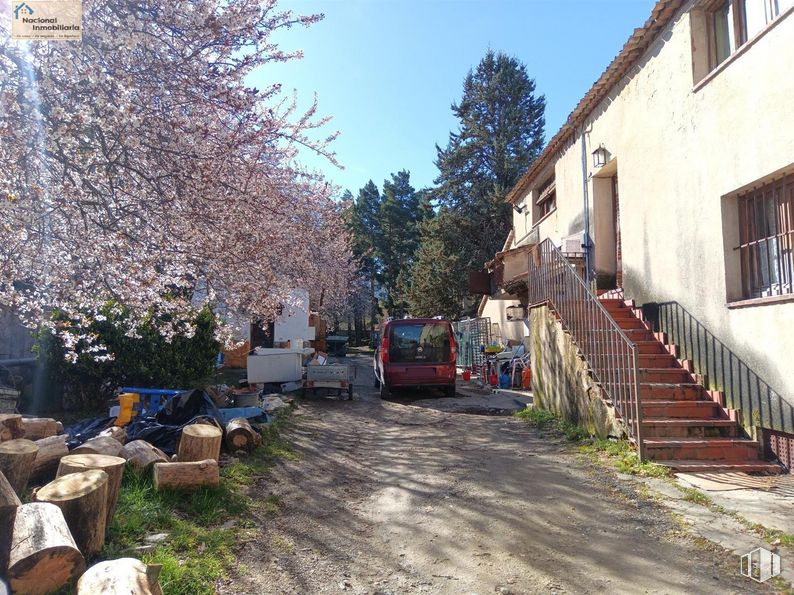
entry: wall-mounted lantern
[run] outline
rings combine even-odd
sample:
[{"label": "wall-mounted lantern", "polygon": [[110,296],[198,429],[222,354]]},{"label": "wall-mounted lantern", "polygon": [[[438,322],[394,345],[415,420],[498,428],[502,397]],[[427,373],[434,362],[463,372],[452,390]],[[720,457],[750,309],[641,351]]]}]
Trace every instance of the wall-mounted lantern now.
[{"label": "wall-mounted lantern", "polygon": [[594,168],[599,168],[604,166],[607,162],[609,156],[609,152],[606,149],[602,143],[592,152],[593,158],[593,164]]}]

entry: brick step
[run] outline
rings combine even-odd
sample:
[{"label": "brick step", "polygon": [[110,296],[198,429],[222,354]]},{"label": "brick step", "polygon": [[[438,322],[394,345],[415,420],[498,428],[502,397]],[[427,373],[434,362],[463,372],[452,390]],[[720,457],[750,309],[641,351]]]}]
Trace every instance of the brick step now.
[{"label": "brick step", "polygon": [[642,400],[643,419],[660,418],[708,419],[716,419],[720,418],[721,408],[718,404],[710,400],[675,400],[671,401],[657,400]]},{"label": "brick step", "polygon": [[618,298],[608,298],[604,299],[599,299],[600,303],[608,310],[617,309],[628,308],[628,305],[626,304],[626,300]]},{"label": "brick step", "polygon": [[661,418],[657,419],[646,419],[642,421],[644,438],[659,437],[667,437],[671,438],[680,437],[696,437],[700,438],[713,437],[737,437],[739,433],[739,427],[735,421],[728,419],[696,419],[674,418]]},{"label": "brick step", "polygon": [[700,384],[692,383],[640,383],[640,395],[642,400],[657,401],[690,401],[707,400],[705,389]]},{"label": "brick step", "polygon": [[638,378],[640,383],[685,383],[692,382],[691,375],[685,370],[681,368],[643,368],[641,367],[638,372]]},{"label": "brick step", "polygon": [[608,313],[616,320],[631,319],[635,319],[639,320],[635,313],[633,309],[626,307],[620,308],[607,309]]},{"label": "brick step", "polygon": [[644,327],[643,328],[629,329],[621,329],[626,336],[634,343],[641,342],[658,342],[653,332]]},{"label": "brick step", "polygon": [[749,439],[739,438],[648,438],[643,440],[645,451],[648,457],[653,460],[758,460],[758,443]]},{"label": "brick step", "polygon": [[651,341],[636,341],[634,342],[638,350],[638,354],[668,354],[667,350],[663,344],[657,340],[653,340]]},{"label": "brick step", "polygon": [[[683,370],[674,356],[668,353],[659,353],[647,354],[639,353],[638,362],[638,368],[651,370],[662,369],[666,370],[675,369]],[[599,351],[590,351],[591,357],[595,359],[602,356],[609,357],[617,357],[620,353],[620,349],[617,347],[614,353]]]},{"label": "brick step", "polygon": [[[669,382],[673,383],[686,382],[692,382],[691,375],[678,364],[678,362],[673,355],[660,353],[646,354],[641,353],[637,359],[638,371],[640,375],[640,382]],[[602,366],[604,362],[613,362],[612,369],[626,368],[626,366],[618,364],[624,360],[617,360],[618,355],[611,353],[591,353],[586,357]],[[646,370],[648,374],[643,375],[642,370]],[[654,376],[655,371],[660,373]]]},{"label": "brick step", "polygon": [[668,353],[662,354],[644,354],[640,353],[638,359],[638,364],[640,368],[680,368],[677,359],[672,355]]},{"label": "brick step", "polygon": [[715,472],[737,472],[754,473],[770,475],[775,475],[783,473],[784,469],[779,464],[757,460],[737,460],[733,461],[727,460],[716,461],[696,460],[676,460],[674,461],[659,461],[659,464],[669,467],[675,472],[688,473]]},{"label": "brick step", "polygon": [[642,321],[637,318],[633,316],[629,318],[619,318],[614,320],[622,330],[641,329],[646,329],[647,331],[646,323]]}]

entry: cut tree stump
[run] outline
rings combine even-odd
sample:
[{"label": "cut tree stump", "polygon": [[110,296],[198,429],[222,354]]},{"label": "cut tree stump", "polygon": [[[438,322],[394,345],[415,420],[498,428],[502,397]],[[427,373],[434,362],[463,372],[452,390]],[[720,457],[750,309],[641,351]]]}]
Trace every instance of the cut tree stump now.
[{"label": "cut tree stump", "polygon": [[34,442],[26,439],[16,439],[0,443],[0,469],[17,494],[23,494],[29,480],[39,448]]},{"label": "cut tree stump", "polygon": [[231,419],[226,426],[226,445],[231,452],[235,452],[238,450],[252,451],[261,441],[261,437],[259,433],[254,430],[246,419],[242,417]]},{"label": "cut tree stump", "polygon": [[219,460],[223,432],[214,425],[200,424],[191,424],[183,428],[180,438],[177,450],[177,461],[184,462],[203,461],[209,459]]},{"label": "cut tree stump", "polygon": [[68,454],[67,439],[67,435],[59,435],[38,440],[34,442],[39,448],[36,457],[31,475],[31,479],[45,479],[53,477],[58,465],[60,459]]},{"label": "cut tree stump", "polygon": [[162,565],[148,565],[135,558],[121,558],[119,559],[100,562],[87,570],[79,580],[77,584],[77,595],[163,595],[158,579]]},{"label": "cut tree stump", "polygon": [[62,511],[75,542],[82,553],[87,558],[99,553],[104,545],[107,513],[107,493],[108,475],[104,471],[93,469],[59,477],[37,491],[34,498],[38,501],[49,502],[58,506]]},{"label": "cut tree stump", "polygon": [[61,510],[53,504],[41,502],[23,504],[18,508],[14,525],[7,577],[13,593],[45,594],[59,589],[81,574],[85,568],[84,558],[78,549],[68,527]]},{"label": "cut tree stump", "polygon": [[163,451],[147,442],[142,440],[135,440],[124,445],[121,451],[120,456],[126,460],[132,467],[138,471],[145,471],[155,463],[160,462],[164,462],[169,460]]},{"label": "cut tree stump", "polygon": [[13,488],[1,471],[0,473],[0,576],[5,576],[8,565],[8,557],[11,546],[11,540],[17,509],[21,506],[21,502]]},{"label": "cut tree stump", "polygon": [[0,442],[22,438],[25,433],[24,429],[22,426],[22,418],[21,414],[0,414]]},{"label": "cut tree stump", "polygon": [[57,473],[57,477],[93,469],[99,469],[108,474],[106,526],[108,526],[114,514],[118,499],[124,468],[126,461],[121,457],[98,454],[70,454],[61,458]]},{"label": "cut tree stump", "polygon": [[24,432],[24,438],[35,441],[40,439],[58,435],[59,422],[52,418],[27,418],[23,417],[21,421]]},{"label": "cut tree stump", "polygon": [[214,458],[201,461],[189,462],[177,462],[155,463],[153,474],[153,485],[156,490],[171,489],[194,489],[204,486],[219,486],[219,470],[218,463]]},{"label": "cut tree stump", "polygon": [[109,436],[102,436],[100,435],[88,440],[81,445],[71,450],[69,454],[99,454],[113,456],[119,456],[123,446],[119,441]]},{"label": "cut tree stump", "polygon": [[100,432],[99,436],[109,436],[123,445],[127,440],[127,433],[125,429],[121,427],[117,426],[112,426]]}]

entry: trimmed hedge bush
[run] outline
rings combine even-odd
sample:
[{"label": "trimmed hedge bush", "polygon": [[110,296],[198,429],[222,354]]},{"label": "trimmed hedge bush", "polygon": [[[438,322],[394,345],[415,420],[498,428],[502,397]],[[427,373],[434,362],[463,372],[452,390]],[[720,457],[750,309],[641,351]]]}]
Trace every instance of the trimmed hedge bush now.
[{"label": "trimmed hedge bush", "polygon": [[204,387],[211,380],[220,346],[214,337],[216,324],[213,313],[208,307],[198,312],[194,321],[197,330],[192,336],[178,335],[168,342],[157,329],[168,320],[151,317],[138,331],[139,337],[127,337],[124,323],[125,313],[118,313],[119,309],[108,305],[103,313],[105,320],[93,322],[80,333],[95,335],[98,343],[104,345],[113,356],[112,360],[97,362],[86,341],[78,342],[75,350],[79,356],[74,364],[66,360],[64,342],[47,329],[41,332],[37,346],[41,369],[34,403],[25,408],[38,411],[49,410],[104,410],[108,400],[120,385],[163,388],[191,388]]}]

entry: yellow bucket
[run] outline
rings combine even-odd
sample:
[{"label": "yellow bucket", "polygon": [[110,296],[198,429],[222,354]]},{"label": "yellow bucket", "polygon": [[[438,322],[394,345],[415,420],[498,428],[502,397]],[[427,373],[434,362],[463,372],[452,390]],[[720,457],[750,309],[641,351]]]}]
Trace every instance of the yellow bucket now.
[{"label": "yellow bucket", "polygon": [[118,396],[120,410],[115,422],[114,425],[119,426],[125,425],[131,421],[132,417],[139,413],[134,408],[135,404],[140,403],[140,394],[136,393],[123,393]]}]

